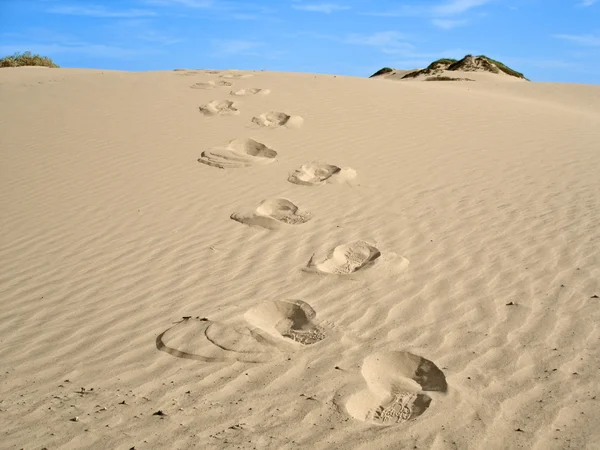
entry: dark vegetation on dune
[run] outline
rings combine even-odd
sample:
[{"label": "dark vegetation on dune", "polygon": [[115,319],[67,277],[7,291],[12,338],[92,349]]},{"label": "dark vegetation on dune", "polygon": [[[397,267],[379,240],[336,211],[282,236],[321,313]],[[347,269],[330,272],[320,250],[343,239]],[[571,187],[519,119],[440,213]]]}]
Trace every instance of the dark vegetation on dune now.
[{"label": "dark vegetation on dune", "polygon": [[[421,75],[429,75],[428,81],[452,81],[461,79],[448,77],[438,77],[444,71],[478,71],[496,73],[502,72],[508,75],[527,80],[523,74],[512,69],[501,62],[495,60],[484,55],[475,56],[471,55],[467,55],[459,60],[448,58],[442,58],[432,62],[425,69],[417,70],[405,74],[402,78],[405,79],[415,78]],[[392,69],[386,67],[375,73],[371,77],[384,74],[392,71]]]},{"label": "dark vegetation on dune", "polygon": [[393,71],[394,70],[388,67],[385,67],[379,70],[369,77],[370,78],[385,74],[389,73]]},{"label": "dark vegetation on dune", "polygon": [[485,56],[483,55],[482,55],[478,57],[480,58],[484,58],[488,60],[494,64],[498,67],[498,69],[507,74],[515,77],[528,80],[527,79],[523,74],[514,70],[503,64],[503,63]]},{"label": "dark vegetation on dune", "polygon": [[467,78],[459,78],[444,76],[431,76],[433,77],[428,77],[424,80],[427,81],[474,81],[474,80]]},{"label": "dark vegetation on dune", "polygon": [[59,66],[55,63],[50,58],[36,54],[27,51],[23,53],[15,53],[14,55],[5,57],[0,59],[0,67],[4,68],[9,67],[34,66],[40,66],[52,68],[58,68]]}]

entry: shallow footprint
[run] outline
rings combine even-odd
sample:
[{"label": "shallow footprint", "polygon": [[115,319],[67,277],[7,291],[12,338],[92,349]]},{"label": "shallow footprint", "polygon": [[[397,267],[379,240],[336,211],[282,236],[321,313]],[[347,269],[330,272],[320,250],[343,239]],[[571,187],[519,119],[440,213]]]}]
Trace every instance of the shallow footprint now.
[{"label": "shallow footprint", "polygon": [[252,89],[241,89],[236,91],[232,91],[231,90],[230,95],[237,96],[246,96],[259,94],[264,95],[268,95],[271,91],[267,89],[254,88],[250,88]]},{"label": "shallow footprint", "polygon": [[229,87],[233,85],[233,83],[227,81],[221,80],[217,81],[213,81],[194,83],[196,84],[189,86],[193,89],[212,89],[218,87]]},{"label": "shallow footprint", "polygon": [[401,423],[416,418],[422,414],[430,407],[432,399],[422,391],[447,392],[447,384],[444,373],[432,362],[412,353],[402,351],[377,352],[365,358],[361,372],[369,388],[352,395],[346,403],[346,409],[351,416],[357,419],[375,424],[386,425]]},{"label": "shallow footprint", "polygon": [[273,347],[261,336],[247,328],[239,328],[208,320],[187,318],[179,322],[159,335],[156,340],[156,346],[160,350],[180,358],[197,360],[210,362],[234,360],[248,362],[262,362],[271,358],[274,353]]},{"label": "shallow footprint", "polygon": [[216,100],[208,103],[208,104],[200,106],[199,109],[201,113],[207,116],[224,115],[236,115],[240,113],[235,103],[231,101],[227,100]]},{"label": "shallow footprint", "polygon": [[303,118],[299,116],[292,116],[282,112],[271,111],[252,118],[252,122],[260,126],[270,128],[276,128],[284,126],[292,128],[296,128],[300,127],[303,123]]},{"label": "shallow footprint", "polygon": [[280,228],[281,224],[297,225],[305,223],[312,218],[312,213],[305,211],[301,211],[292,201],[282,198],[264,199],[255,210],[251,211],[233,213],[230,218],[243,224],[270,229],[272,230]]},{"label": "shallow footprint", "polygon": [[432,401],[430,397],[425,394],[399,391],[380,398],[376,397],[368,390],[362,390],[349,398],[346,404],[346,409],[351,416],[358,420],[380,425],[391,425],[408,421],[416,418],[425,412]]},{"label": "shallow footprint", "polygon": [[220,75],[219,76],[219,77],[224,78],[248,78],[254,76],[252,75],[254,74],[229,72],[230,73],[224,73]]},{"label": "shallow footprint", "polygon": [[197,161],[203,164],[222,169],[229,168],[237,168],[248,167],[259,164],[268,164],[274,162],[277,152],[264,144],[252,139],[235,139],[229,142],[228,147],[218,147],[202,152],[201,156]]},{"label": "shallow footprint", "polygon": [[347,182],[356,178],[356,170],[349,168],[341,168],[337,166],[313,161],[303,165],[288,177],[288,181],[295,184],[310,186],[318,186],[327,183],[340,183]]},{"label": "shallow footprint", "polygon": [[317,343],[325,338],[325,331],[313,322],[316,314],[312,307],[306,302],[299,300],[284,300],[282,301],[267,301],[253,308],[246,313],[245,317],[248,322],[275,337],[280,338],[284,338],[305,345],[309,345]]},{"label": "shallow footprint", "polygon": [[363,240],[359,240],[353,242],[336,246],[332,248],[324,248],[316,252],[309,261],[305,269],[306,271],[324,274],[341,275],[347,275],[356,273],[368,269],[378,275],[384,276],[385,275],[397,274],[406,268],[410,261],[389,251],[384,254],[376,247],[370,243]]}]

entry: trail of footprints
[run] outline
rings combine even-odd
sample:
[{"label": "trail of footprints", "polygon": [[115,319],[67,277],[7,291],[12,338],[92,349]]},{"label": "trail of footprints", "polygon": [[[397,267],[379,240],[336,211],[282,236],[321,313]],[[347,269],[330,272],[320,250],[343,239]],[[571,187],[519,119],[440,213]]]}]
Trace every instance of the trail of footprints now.
[{"label": "trail of footprints", "polygon": [[[157,348],[176,357],[210,362],[234,360],[252,363],[266,362],[282,352],[317,344],[327,337],[327,331],[316,319],[316,313],[308,303],[299,299],[266,301],[247,311],[241,319],[232,323],[215,322],[206,318],[187,316],[159,335],[156,340]],[[344,405],[348,414],[358,420],[381,425],[397,424],[417,418],[431,406],[432,399],[427,393],[448,391],[445,375],[434,363],[420,356],[404,351],[375,352],[364,359],[361,372],[366,387],[348,396]],[[383,251],[374,243],[360,240],[325,247],[315,252],[302,270],[324,276],[395,275],[405,270],[409,263],[407,259],[392,252]],[[301,208],[290,199],[273,197],[261,201],[256,205],[231,214],[232,220],[251,227],[272,230],[305,224],[313,218],[313,213]],[[250,138],[238,138],[230,141],[227,145],[203,151],[198,162],[204,165],[221,169],[237,169],[274,163],[278,152],[263,143]],[[288,175],[287,182],[301,186],[314,187],[334,183],[349,183],[358,176],[354,169],[311,160]],[[264,128],[301,128],[304,118],[277,111],[269,111],[252,118],[251,123]],[[238,101],[214,100],[198,108],[207,117],[238,115],[241,111]],[[197,83],[190,88],[203,89],[232,88],[235,80],[248,78],[253,75],[231,71],[219,74],[220,80]],[[259,88],[231,89],[230,96],[245,97],[270,94],[270,90]]]}]

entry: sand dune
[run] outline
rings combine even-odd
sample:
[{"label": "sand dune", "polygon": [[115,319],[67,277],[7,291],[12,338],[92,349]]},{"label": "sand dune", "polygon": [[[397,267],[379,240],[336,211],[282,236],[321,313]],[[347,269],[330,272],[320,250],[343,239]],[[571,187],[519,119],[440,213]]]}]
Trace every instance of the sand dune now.
[{"label": "sand dune", "polygon": [[[287,73],[190,70],[138,73],[91,70],[0,69],[0,132],[2,136],[0,326],[2,448],[389,449],[593,449],[600,440],[600,419],[597,413],[600,324],[600,87],[514,81],[479,73],[475,82],[438,83]],[[232,103],[231,91],[258,94],[254,89],[268,89],[270,95],[242,95]],[[331,183],[347,167],[351,179]]]}]

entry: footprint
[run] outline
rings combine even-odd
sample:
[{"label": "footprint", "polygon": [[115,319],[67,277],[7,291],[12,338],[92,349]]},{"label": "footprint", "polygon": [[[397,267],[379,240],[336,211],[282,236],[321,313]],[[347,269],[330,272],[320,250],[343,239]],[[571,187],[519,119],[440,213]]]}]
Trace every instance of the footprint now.
[{"label": "footprint", "polygon": [[224,115],[237,115],[240,113],[236,106],[234,102],[227,100],[216,100],[210,102],[207,104],[199,107],[200,112],[207,116]]},{"label": "footprint", "polygon": [[267,301],[251,309],[245,315],[246,320],[254,326],[279,339],[283,338],[289,340],[305,345],[309,345],[317,343],[325,338],[325,334],[324,330],[313,322],[316,314],[312,307],[306,302],[299,300],[285,300],[281,301]]},{"label": "footprint", "polygon": [[255,210],[246,212],[233,213],[230,218],[243,224],[265,228],[272,230],[280,228],[281,224],[297,225],[305,223],[312,218],[312,214],[306,211],[302,211],[292,202],[283,198],[264,199]]},{"label": "footprint", "polygon": [[350,181],[356,178],[356,170],[349,168],[341,168],[337,166],[318,162],[310,162],[303,165],[288,177],[288,181],[295,184],[310,186],[318,186],[327,183],[341,183]]},{"label": "footprint", "polygon": [[246,96],[259,94],[264,95],[268,95],[271,91],[267,89],[254,88],[250,88],[252,89],[241,89],[236,91],[232,91],[231,90],[230,95],[239,96]]},{"label": "footprint", "polygon": [[447,382],[444,374],[434,363],[420,356],[404,351],[377,352],[369,356],[364,360],[361,372],[368,388],[350,396],[346,403],[346,409],[351,416],[359,420],[381,425],[390,425],[405,422],[421,415],[431,406],[432,399],[423,392],[432,391],[445,393],[447,389]]},{"label": "footprint", "polygon": [[212,89],[218,87],[230,87],[234,84],[231,82],[226,81],[222,80],[218,80],[220,81],[213,81],[194,83],[196,84],[189,86],[193,89]]},{"label": "footprint", "polygon": [[263,337],[246,327],[236,327],[202,318],[186,318],[176,324],[159,335],[156,340],[157,348],[176,357],[210,362],[217,361],[227,361],[234,360],[248,362],[264,362],[272,357],[275,350]]},{"label": "footprint", "polygon": [[386,252],[383,256],[381,251],[373,245],[363,240],[359,240],[351,243],[339,245],[332,248],[325,248],[317,252],[312,256],[307,265],[305,270],[309,272],[315,272],[323,274],[346,275],[353,274],[359,271],[364,271],[368,269],[372,273],[378,276],[397,274],[404,270],[409,264],[408,260],[391,252]]},{"label": "footprint", "polygon": [[219,147],[202,152],[201,156],[197,161],[203,164],[223,169],[228,168],[235,168],[248,167],[258,164],[266,164],[274,162],[277,152],[263,144],[253,139],[235,139],[229,142],[227,147],[221,148]]},{"label": "footprint", "polygon": [[226,73],[219,75],[219,77],[224,78],[230,78],[228,79],[237,78],[248,78],[254,76],[251,74],[237,73],[233,73],[229,72],[231,73]]},{"label": "footprint", "polygon": [[283,112],[279,112],[271,111],[252,118],[252,122],[262,127],[275,128],[279,127],[284,126],[292,128],[296,128],[300,127],[303,123],[303,118],[299,116],[291,116]]}]

